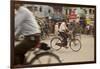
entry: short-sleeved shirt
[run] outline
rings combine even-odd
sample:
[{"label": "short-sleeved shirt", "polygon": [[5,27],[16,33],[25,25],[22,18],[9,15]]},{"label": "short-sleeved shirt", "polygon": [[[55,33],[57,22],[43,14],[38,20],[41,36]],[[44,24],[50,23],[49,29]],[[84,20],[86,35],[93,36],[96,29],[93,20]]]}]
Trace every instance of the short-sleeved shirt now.
[{"label": "short-sleeved shirt", "polygon": [[62,32],[66,30],[67,30],[67,28],[65,22],[62,22],[60,26],[59,31]]}]

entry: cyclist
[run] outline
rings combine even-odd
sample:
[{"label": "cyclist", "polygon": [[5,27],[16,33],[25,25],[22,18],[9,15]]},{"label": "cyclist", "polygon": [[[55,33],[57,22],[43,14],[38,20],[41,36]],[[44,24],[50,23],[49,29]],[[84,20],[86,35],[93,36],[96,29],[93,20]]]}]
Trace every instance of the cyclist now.
[{"label": "cyclist", "polygon": [[15,38],[20,35],[24,35],[25,39],[24,37],[24,41],[23,39],[20,44],[17,45],[14,49],[14,60],[13,65],[22,65],[24,61],[25,56],[24,56],[27,51],[36,46],[40,47],[39,46],[40,38],[40,32],[41,34],[40,28],[36,20],[35,19],[35,18],[30,10],[22,6],[21,4],[15,3],[15,8],[17,12],[15,16]]},{"label": "cyclist", "polygon": [[65,33],[68,33],[69,30],[67,26],[66,27],[66,23],[65,20],[63,20],[60,25],[59,29],[58,30],[60,34],[63,39],[63,46],[66,46],[67,45],[67,41],[68,35]]}]

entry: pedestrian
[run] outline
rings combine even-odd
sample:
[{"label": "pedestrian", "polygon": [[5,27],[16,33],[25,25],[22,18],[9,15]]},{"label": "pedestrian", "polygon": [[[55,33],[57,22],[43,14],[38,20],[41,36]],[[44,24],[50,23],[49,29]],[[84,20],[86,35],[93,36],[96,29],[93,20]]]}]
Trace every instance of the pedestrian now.
[{"label": "pedestrian", "polygon": [[58,35],[58,23],[56,23],[55,26],[55,35]]},{"label": "pedestrian", "polygon": [[90,18],[86,18],[86,34],[90,34],[90,29],[91,19]]},{"label": "pedestrian", "polygon": [[20,44],[17,45],[14,49],[14,60],[13,65],[23,65],[23,64],[25,57],[26,56],[24,56],[26,52],[30,50],[32,48],[37,47],[35,46],[39,47],[40,39],[40,32],[41,34],[40,28],[36,20],[35,19],[35,18],[30,10],[22,6],[22,5],[15,2],[15,8],[17,12],[15,16],[15,38],[20,35],[24,35],[24,39],[22,40]]}]

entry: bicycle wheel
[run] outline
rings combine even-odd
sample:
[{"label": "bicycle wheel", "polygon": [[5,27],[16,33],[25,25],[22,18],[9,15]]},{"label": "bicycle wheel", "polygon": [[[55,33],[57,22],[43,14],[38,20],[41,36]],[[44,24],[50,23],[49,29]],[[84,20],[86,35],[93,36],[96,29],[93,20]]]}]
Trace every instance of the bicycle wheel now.
[{"label": "bicycle wheel", "polygon": [[62,45],[61,47],[62,40],[58,37],[55,37],[51,39],[50,44],[51,48],[55,49],[53,50],[57,50],[61,49]]},{"label": "bicycle wheel", "polygon": [[53,53],[47,52],[43,52],[39,54],[35,54],[37,55],[30,61],[30,64],[34,65],[41,64],[50,64],[57,63],[61,63],[61,61],[57,55]]},{"label": "bicycle wheel", "polygon": [[74,51],[76,52],[80,50],[81,48],[81,43],[79,39],[75,39],[71,40],[70,44],[70,48]]}]

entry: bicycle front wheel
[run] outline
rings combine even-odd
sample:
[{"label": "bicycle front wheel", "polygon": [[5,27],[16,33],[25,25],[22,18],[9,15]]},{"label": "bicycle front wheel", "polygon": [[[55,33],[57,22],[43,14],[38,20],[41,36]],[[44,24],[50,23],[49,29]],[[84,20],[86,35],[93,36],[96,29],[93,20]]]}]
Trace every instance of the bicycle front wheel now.
[{"label": "bicycle front wheel", "polygon": [[57,50],[61,49],[62,45],[61,47],[62,40],[58,37],[55,37],[51,39],[50,44],[51,48],[55,49],[53,50]]},{"label": "bicycle front wheel", "polygon": [[57,63],[61,63],[61,61],[57,55],[53,53],[47,52],[42,52],[44,53],[36,54],[36,56],[31,60],[30,64],[34,65],[41,64],[50,64]]},{"label": "bicycle front wheel", "polygon": [[81,48],[81,43],[79,39],[73,39],[70,43],[70,48],[74,51],[76,52],[80,50]]}]

